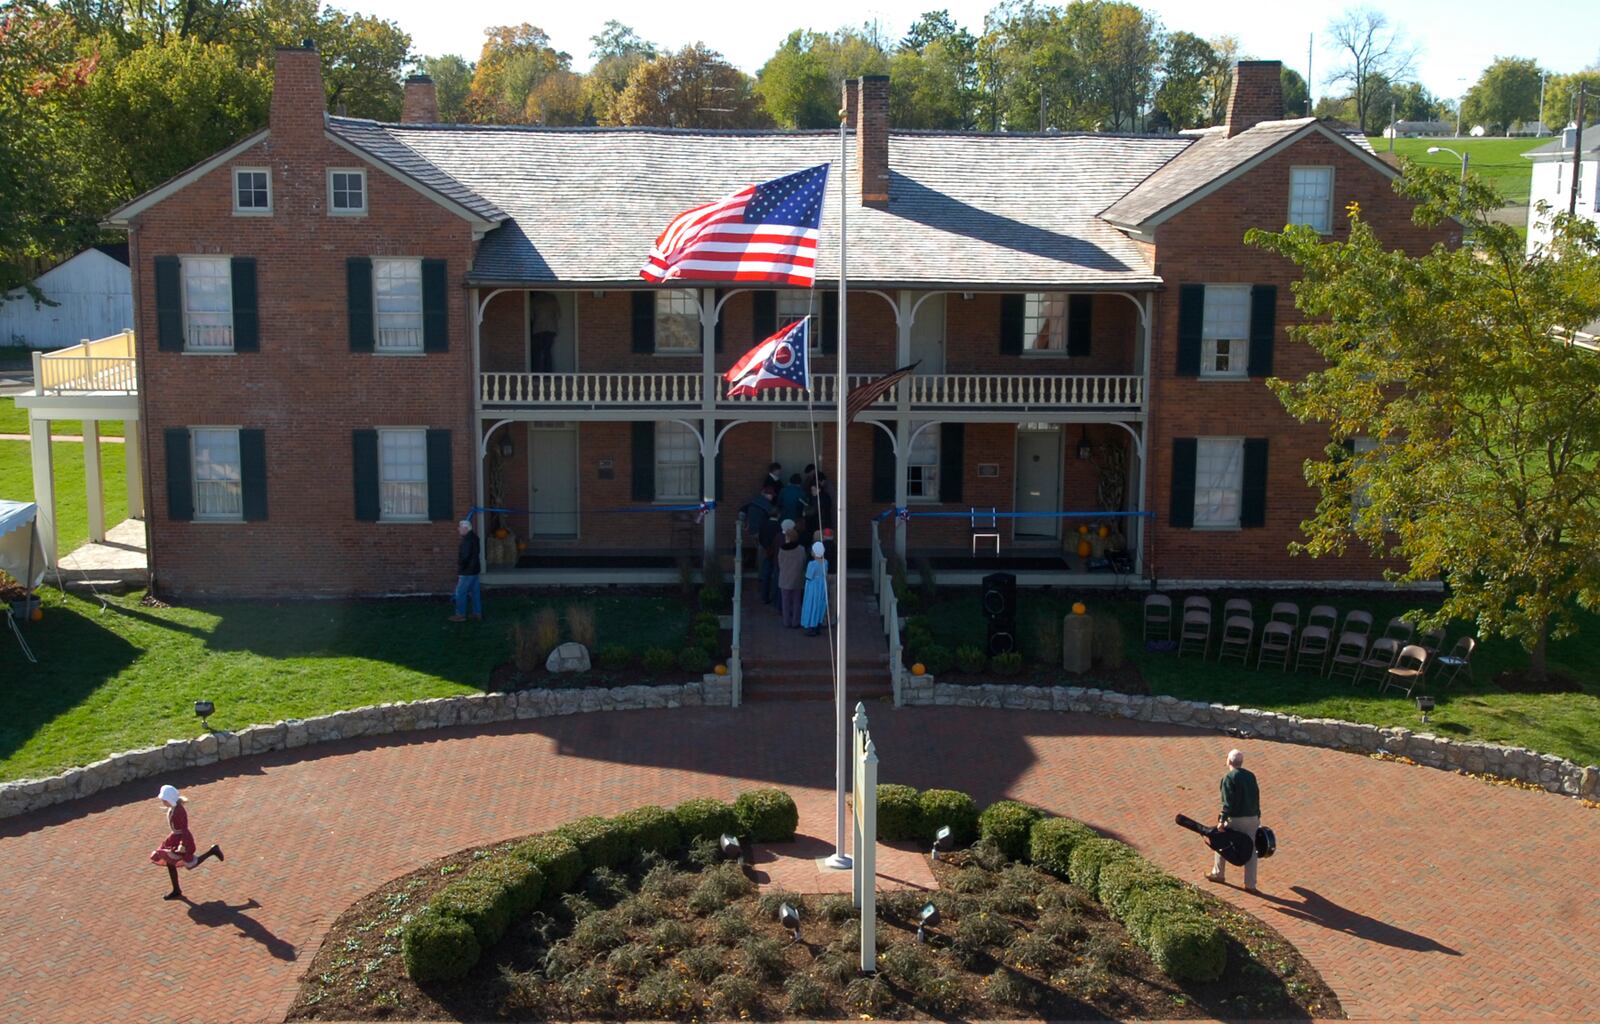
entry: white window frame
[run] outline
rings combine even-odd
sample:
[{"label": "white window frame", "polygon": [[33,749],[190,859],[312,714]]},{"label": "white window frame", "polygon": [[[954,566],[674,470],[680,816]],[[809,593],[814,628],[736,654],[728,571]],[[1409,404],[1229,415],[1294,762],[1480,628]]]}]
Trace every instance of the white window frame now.
[{"label": "white window frame", "polygon": [[[428,483],[427,433],[426,427],[379,427],[378,433],[379,522],[427,522],[429,502]],[[409,465],[392,465],[385,454],[392,448],[398,448],[398,442],[403,438],[408,447],[414,444],[420,457],[420,471]],[[421,511],[398,511],[395,507],[403,502]]]},{"label": "white window frame", "polygon": [[[364,169],[347,167],[330,167],[327,172],[327,209],[330,216],[347,217],[358,217],[368,214],[369,203],[367,175]],[[338,209],[335,205],[335,175],[357,175],[360,182],[361,205],[357,208]]]},{"label": "white window frame", "polygon": [[[1193,528],[1203,530],[1241,530],[1244,437],[1201,437],[1196,439],[1195,490],[1193,517]],[[1202,478],[1202,468],[1209,459],[1213,462],[1223,458],[1221,479],[1214,477]]]},{"label": "white window frame", "polygon": [[[695,356],[701,353],[700,295],[697,289],[678,289],[661,289],[655,292],[655,313],[654,352],[659,355],[680,356]],[[686,321],[691,324],[692,345],[662,345],[665,323],[678,320]],[[674,310],[674,306],[688,306]]]},{"label": "white window frame", "polygon": [[[1022,354],[1028,356],[1066,357],[1070,342],[1070,305],[1072,293],[1061,291],[1024,293],[1024,302]],[[1046,348],[1037,345],[1040,335],[1048,332],[1049,336]],[[1059,304],[1059,312],[1053,311],[1050,307]]]},{"label": "white window frame", "polygon": [[[699,440],[695,432],[683,424],[673,421],[656,421],[654,438],[655,482],[655,501],[665,503],[680,503],[700,500],[703,468]],[[671,481],[673,489],[668,489],[667,481]]]},{"label": "white window frame", "polygon": [[814,314],[812,308],[814,296],[810,291],[799,291],[777,290],[776,295],[776,322],[778,331],[808,316],[813,317],[808,334],[808,348],[814,351],[820,348],[821,333],[820,326],[820,309]]},{"label": "white window frame", "polygon": [[[232,285],[232,262],[230,256],[197,255],[180,257],[180,284],[182,312],[184,351],[189,353],[230,354],[235,351]],[[191,303],[197,297],[191,287],[191,270],[218,266],[222,268],[221,278],[226,284],[227,309],[191,309]],[[203,343],[195,343],[195,332],[201,330],[209,331]],[[195,278],[216,276],[193,274]]]},{"label": "white window frame", "polygon": [[[242,458],[240,450],[240,432],[238,427],[189,427],[193,519],[202,522],[243,522],[243,511]],[[218,440],[231,434],[233,461],[219,463],[212,459],[202,464],[201,451],[214,452],[213,441],[202,445],[203,435],[217,435]]]},{"label": "white window frame", "polygon": [[[374,353],[384,355],[414,355],[424,352],[424,300],[420,258],[372,257],[372,272],[374,312]],[[410,301],[410,289],[396,291],[393,286],[403,278],[408,286],[414,279],[414,310]],[[390,340],[384,340],[387,331]]]},{"label": "white window frame", "polygon": [[[1249,343],[1251,308],[1251,285],[1206,284],[1202,323],[1200,376],[1207,378],[1236,379],[1247,378],[1249,374]],[[1214,304],[1213,298],[1224,296],[1242,296],[1243,319],[1236,338],[1232,331],[1217,321],[1218,304]],[[1218,369],[1218,360],[1225,357],[1228,365],[1223,369]]]},{"label": "white window frame", "polygon": [[[1291,225],[1304,224],[1321,234],[1331,234],[1333,225],[1333,204],[1335,172],[1331,165],[1293,165],[1290,169],[1288,218],[1287,223]],[[1322,198],[1321,225],[1309,218],[1317,215],[1313,212],[1307,212],[1308,204],[1317,200],[1308,200],[1302,195],[1297,195],[1297,189],[1303,186],[1303,182],[1297,183],[1296,175],[1302,172],[1325,172],[1326,196]]]},{"label": "white window frame", "polygon": [[[235,216],[271,216],[274,207],[271,170],[267,167],[233,167],[232,172],[232,211]],[[261,174],[265,182],[266,205],[262,207],[245,207],[240,205],[239,177],[243,174]]]},{"label": "white window frame", "polygon": [[905,458],[906,493],[908,503],[938,503],[940,486],[940,427],[936,423],[923,429],[925,422],[911,422],[910,427],[914,439],[909,442]]}]

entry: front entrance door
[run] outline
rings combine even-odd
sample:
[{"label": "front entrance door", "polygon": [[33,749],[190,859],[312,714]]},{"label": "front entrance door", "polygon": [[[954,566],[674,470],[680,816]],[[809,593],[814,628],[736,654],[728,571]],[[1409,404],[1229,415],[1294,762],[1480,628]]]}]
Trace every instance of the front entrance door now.
[{"label": "front entrance door", "polygon": [[912,327],[910,339],[910,355],[912,363],[918,363],[917,374],[943,374],[945,369],[945,295],[916,292],[911,295],[913,308],[920,301]]},{"label": "front entrance door", "polygon": [[575,423],[529,423],[529,435],[531,532],[536,537],[576,537],[578,533],[578,494],[577,461],[578,435]]},{"label": "front entrance door", "polygon": [[814,441],[812,432],[805,421],[784,421],[774,424],[773,445],[773,460],[782,465],[782,478],[786,483],[793,474],[802,474],[805,466],[821,461],[825,464],[832,453],[821,449],[822,438],[818,430]]},{"label": "front entrance door", "polygon": [[[1056,425],[1023,426],[1018,428],[1017,439],[1015,510],[1019,512],[1059,512],[1062,465],[1062,430]],[[1060,534],[1060,520],[1056,518],[1018,518],[1014,521],[1014,537],[1019,540],[1059,539]]]}]

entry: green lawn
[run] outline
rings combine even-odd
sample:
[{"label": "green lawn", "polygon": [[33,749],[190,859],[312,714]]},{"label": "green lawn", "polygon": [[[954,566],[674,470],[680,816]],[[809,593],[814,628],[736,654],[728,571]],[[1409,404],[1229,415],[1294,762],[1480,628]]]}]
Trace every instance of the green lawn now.
[{"label": "green lawn", "polygon": [[[1141,638],[1141,597],[1058,596],[1019,591],[1019,642],[1028,657],[1045,645],[1058,658],[1060,622],[1073,600],[1086,600],[1092,614],[1113,614],[1121,625],[1127,659],[1138,668],[1152,692],[1182,698],[1248,706],[1308,717],[1322,717],[1423,730],[1416,707],[1393,690],[1381,698],[1370,681],[1357,688],[1344,679],[1331,682],[1315,674],[1241,668],[1238,664],[1145,651]],[[1583,613],[1578,635],[1550,645],[1550,668],[1570,676],[1584,688],[1582,693],[1532,694],[1505,692],[1491,682],[1502,669],[1527,665],[1526,655],[1514,644],[1492,639],[1480,646],[1473,660],[1475,683],[1461,682],[1436,695],[1441,699],[1426,728],[1444,737],[1521,746],[1588,764],[1600,764],[1600,616]],[[959,644],[983,645],[985,628],[975,592],[954,592],[925,613],[935,636],[946,638],[952,650]],[[1378,624],[1417,605],[1413,602],[1377,597],[1298,598],[1303,616],[1315,602],[1371,610]],[[1255,597],[1257,623],[1265,621],[1272,597]],[[1448,633],[1449,644],[1469,630],[1457,627]],[[1044,670],[1047,677],[1060,678],[1060,671]]]},{"label": "green lawn", "polygon": [[488,623],[451,624],[443,600],[360,602],[231,603],[199,607],[146,608],[137,594],[109,599],[110,607],[51,591],[45,595],[44,618],[26,634],[40,664],[28,665],[9,636],[0,637],[0,679],[5,681],[6,714],[0,722],[0,780],[50,774],[122,751],[199,733],[192,701],[210,698],[217,706],[211,725],[228,730],[377,703],[466,694],[483,691],[492,668],[510,658],[510,624],[548,603],[559,610],[576,601],[595,607],[598,646],[623,642],[638,651],[649,645],[682,646],[691,610],[676,597],[487,596]]},{"label": "green lawn", "polygon": [[[0,434],[29,434],[27,411],[16,406],[14,399],[9,397],[0,398]],[[72,420],[52,421],[51,433],[56,436],[69,435],[81,435],[82,425],[80,421]],[[102,437],[114,436],[121,437],[124,433],[124,425],[122,421],[101,421],[100,432]]]},{"label": "green lawn", "polygon": [[[1426,166],[1459,169],[1460,159],[1449,153],[1426,154],[1429,146],[1442,146],[1467,154],[1469,173],[1475,173],[1500,190],[1507,205],[1527,205],[1531,188],[1531,162],[1521,154],[1549,142],[1551,138],[1483,138],[1394,139],[1394,153]],[[1370,145],[1380,154],[1388,153],[1390,140],[1380,137],[1369,137]]]},{"label": "green lawn", "polygon": [[[64,555],[88,540],[87,501],[84,473],[84,445],[80,442],[54,442],[52,446],[56,495],[58,538],[58,552]],[[0,498],[24,501],[34,501],[32,464],[29,441],[0,441]],[[102,483],[104,498],[105,525],[109,529],[127,517],[127,498],[124,451],[121,444],[103,444],[101,448]]]}]

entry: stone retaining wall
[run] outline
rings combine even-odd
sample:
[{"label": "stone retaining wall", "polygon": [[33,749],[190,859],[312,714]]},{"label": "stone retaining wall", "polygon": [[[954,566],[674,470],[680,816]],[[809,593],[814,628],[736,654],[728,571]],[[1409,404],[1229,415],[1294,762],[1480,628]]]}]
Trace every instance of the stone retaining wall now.
[{"label": "stone retaining wall", "polygon": [[638,685],[609,688],[535,689],[508,693],[477,694],[364,707],[306,719],[292,719],[231,732],[211,732],[193,739],[171,740],[160,746],[120,753],[51,778],[0,783],[0,819],[83,797],[128,782],[252,755],[365,736],[511,721],[597,711],[732,705],[731,680],[726,676],[706,675],[703,680],[679,685]]},{"label": "stone retaining wall", "polygon": [[1383,753],[1407,758],[1432,768],[1482,773],[1533,784],[1555,793],[1593,800],[1600,799],[1600,766],[1582,766],[1566,759],[1521,748],[1457,741],[1400,727],[1382,727],[1323,718],[1307,718],[1251,708],[1186,701],[1170,696],[1142,696],[1084,687],[1046,687],[1011,684],[941,684],[929,675],[918,677],[907,673],[902,679],[902,699],[904,704],[1067,711],[1236,732],[1240,735],[1367,753]]}]

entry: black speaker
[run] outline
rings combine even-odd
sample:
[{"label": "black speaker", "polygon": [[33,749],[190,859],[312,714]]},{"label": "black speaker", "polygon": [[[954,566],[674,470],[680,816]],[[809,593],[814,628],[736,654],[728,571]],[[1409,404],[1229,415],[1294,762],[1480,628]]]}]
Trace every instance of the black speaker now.
[{"label": "black speaker", "polygon": [[982,585],[981,608],[985,617],[992,622],[1014,623],[1016,612],[1016,577],[1011,573],[996,572],[983,578]]},{"label": "black speaker", "polygon": [[1008,622],[991,621],[987,629],[986,652],[989,657],[1012,652],[1017,649],[1013,626]]}]

